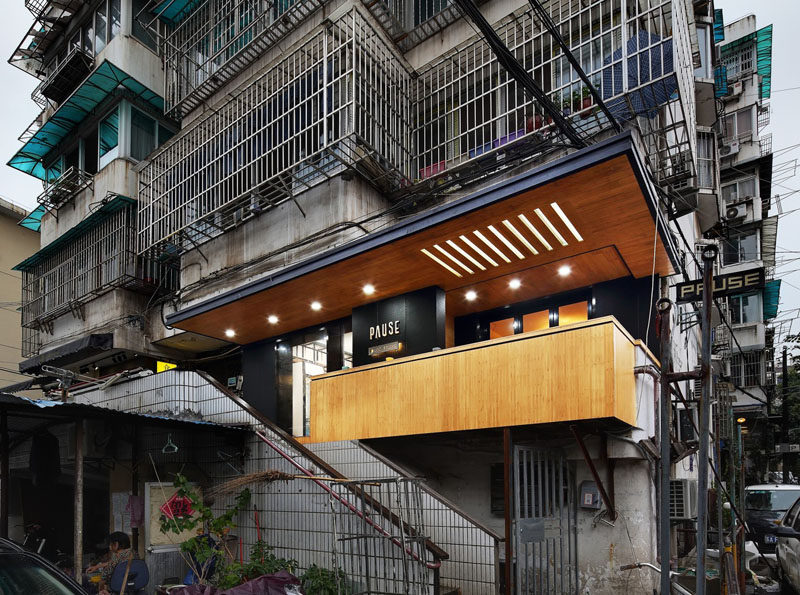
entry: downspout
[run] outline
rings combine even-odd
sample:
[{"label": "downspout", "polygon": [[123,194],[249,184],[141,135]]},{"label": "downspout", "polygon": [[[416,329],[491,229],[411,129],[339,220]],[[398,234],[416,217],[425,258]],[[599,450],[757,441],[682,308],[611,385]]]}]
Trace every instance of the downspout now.
[{"label": "downspout", "polygon": [[441,560],[432,563],[422,560],[418,555],[403,545],[400,541],[367,517],[348,501],[332,490],[329,486],[318,479],[316,479],[313,473],[298,463],[289,455],[276,444],[259,431],[255,431],[256,436],[302,473],[310,477],[312,482],[328,493],[332,497],[358,516],[382,535],[389,538],[391,542],[400,547],[415,560],[424,564],[428,569],[435,570],[441,568]]}]

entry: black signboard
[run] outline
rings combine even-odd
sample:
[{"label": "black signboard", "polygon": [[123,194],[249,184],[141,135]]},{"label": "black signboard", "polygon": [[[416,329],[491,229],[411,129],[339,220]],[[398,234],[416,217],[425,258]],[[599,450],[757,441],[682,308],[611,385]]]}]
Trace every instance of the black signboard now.
[{"label": "black signboard", "polygon": [[397,357],[427,352],[436,347],[444,348],[444,304],[445,300],[444,291],[437,287],[431,287],[376,302],[354,309],[352,319],[354,365],[358,366],[377,361],[382,361],[389,357]]},{"label": "black signboard", "polygon": [[[713,276],[713,298],[745,293],[763,288],[765,284],[765,275],[763,267],[739,272]],[[703,285],[702,280],[689,281],[675,285],[677,292],[677,303],[684,303],[702,300]]]}]

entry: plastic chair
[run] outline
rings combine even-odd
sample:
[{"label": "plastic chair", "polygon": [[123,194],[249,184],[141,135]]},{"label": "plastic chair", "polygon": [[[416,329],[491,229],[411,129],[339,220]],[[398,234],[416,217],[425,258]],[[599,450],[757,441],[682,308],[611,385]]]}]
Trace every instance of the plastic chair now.
[{"label": "plastic chair", "polygon": [[[144,595],[146,586],[149,582],[149,571],[145,562],[139,559],[135,559],[130,562],[126,584],[125,595]],[[122,591],[123,582],[128,562],[120,562],[115,568],[110,579],[109,584],[111,592],[117,594]]]}]

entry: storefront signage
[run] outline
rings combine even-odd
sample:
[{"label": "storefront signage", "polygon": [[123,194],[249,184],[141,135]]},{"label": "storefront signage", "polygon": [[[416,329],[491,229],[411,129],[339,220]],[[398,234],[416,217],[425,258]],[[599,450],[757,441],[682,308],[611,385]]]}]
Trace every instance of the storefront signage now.
[{"label": "storefront signage", "polygon": [[[713,297],[720,297],[748,292],[765,287],[765,276],[763,267],[740,272],[713,276]],[[677,303],[684,303],[702,300],[703,284],[702,279],[688,282],[680,283],[675,286],[677,291]]]},{"label": "storefront signage", "polygon": [[357,366],[384,360],[388,357],[400,357],[429,351],[435,347],[444,347],[444,291],[437,287],[431,287],[361,306],[353,310],[352,322],[353,340],[353,364]]}]

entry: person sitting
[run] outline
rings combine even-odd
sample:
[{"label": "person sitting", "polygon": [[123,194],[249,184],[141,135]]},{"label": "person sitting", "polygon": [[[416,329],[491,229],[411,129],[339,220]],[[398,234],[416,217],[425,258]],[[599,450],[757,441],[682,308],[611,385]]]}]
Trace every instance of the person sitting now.
[{"label": "person sitting", "polygon": [[107,539],[109,554],[107,562],[100,563],[87,568],[87,572],[94,572],[100,569],[100,574],[99,595],[110,595],[109,583],[112,575],[116,567],[120,564],[126,564],[130,559],[134,559],[138,557],[136,553],[131,550],[130,540],[127,534],[120,532],[112,532]]}]

